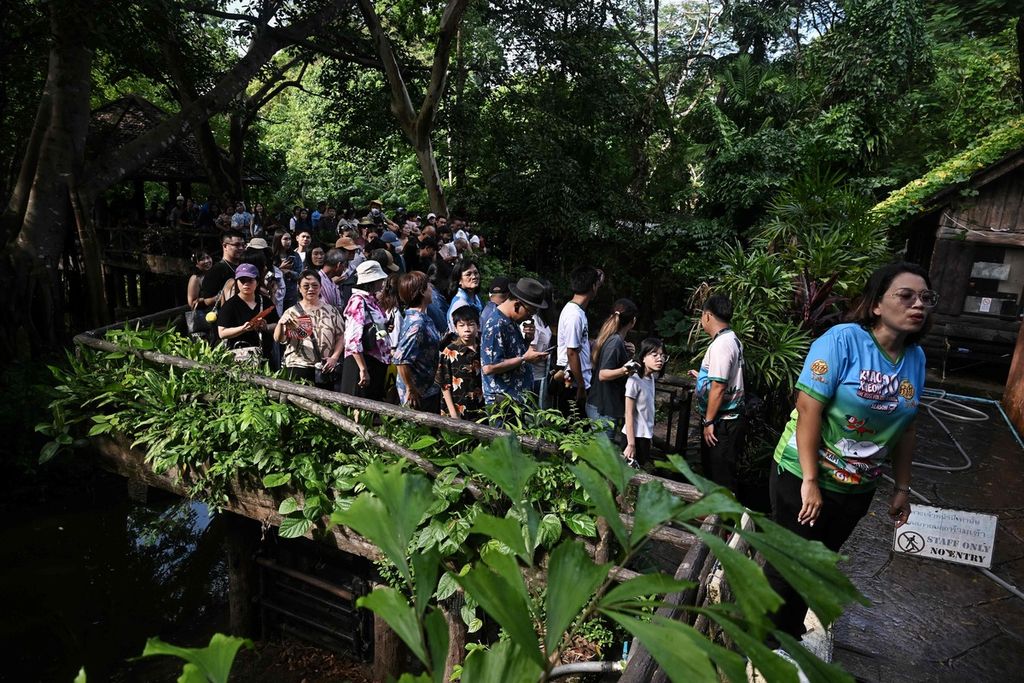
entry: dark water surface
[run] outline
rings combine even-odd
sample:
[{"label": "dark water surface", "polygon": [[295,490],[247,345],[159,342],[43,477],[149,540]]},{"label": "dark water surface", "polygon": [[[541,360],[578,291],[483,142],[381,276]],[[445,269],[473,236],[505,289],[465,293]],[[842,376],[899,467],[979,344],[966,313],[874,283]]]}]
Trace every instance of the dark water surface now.
[{"label": "dark water surface", "polygon": [[0,658],[0,681],[71,681],[83,665],[90,682],[174,680],[181,666],[164,657],[135,663],[126,660],[141,654],[147,637],[156,636],[179,645],[205,645],[213,631],[226,629],[227,577],[221,518],[211,518],[206,506],[150,491],[145,504],[129,500],[125,479],[100,471],[83,455],[65,455],[32,477],[15,476],[2,484],[0,535],[0,640],[4,654]]}]

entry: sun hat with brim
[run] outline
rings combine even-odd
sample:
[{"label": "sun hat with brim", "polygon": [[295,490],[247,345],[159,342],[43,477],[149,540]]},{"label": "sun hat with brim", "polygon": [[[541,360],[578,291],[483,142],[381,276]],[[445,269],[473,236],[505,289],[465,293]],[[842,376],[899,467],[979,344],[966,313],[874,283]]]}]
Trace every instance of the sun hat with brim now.
[{"label": "sun hat with brim", "polygon": [[371,259],[380,263],[382,267],[391,272],[396,272],[400,270],[399,266],[395,262],[390,252],[386,249],[377,249],[372,252]]},{"label": "sun hat with brim", "polygon": [[517,283],[509,286],[509,291],[512,297],[525,304],[535,309],[540,310],[546,309],[548,305],[545,299],[545,290],[543,285],[535,279],[529,278],[521,278]]},{"label": "sun hat with brim", "polygon": [[335,242],[335,248],[342,249],[348,251],[354,251],[358,249],[357,243],[351,238],[347,236],[342,236]]},{"label": "sun hat with brim", "polygon": [[373,220],[373,219],[368,216],[365,216],[359,220],[358,225],[361,227],[373,227],[376,225]]},{"label": "sun hat with brim", "polygon": [[356,270],[357,278],[356,285],[366,284],[386,279],[387,276],[378,262],[371,260],[360,263]]},{"label": "sun hat with brim", "polygon": [[254,279],[258,279],[259,275],[259,272],[255,265],[244,263],[236,267],[234,275],[236,280],[247,277]]},{"label": "sun hat with brim", "polygon": [[257,237],[250,240],[247,247],[251,249],[259,249],[261,250],[269,248],[269,246],[266,240],[262,238]]}]

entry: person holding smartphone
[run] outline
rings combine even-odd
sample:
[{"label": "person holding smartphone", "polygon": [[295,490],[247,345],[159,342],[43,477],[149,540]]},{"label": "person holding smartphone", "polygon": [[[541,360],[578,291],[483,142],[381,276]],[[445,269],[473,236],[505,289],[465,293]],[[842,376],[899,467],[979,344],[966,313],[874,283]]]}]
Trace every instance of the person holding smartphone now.
[{"label": "person holding smartphone", "polygon": [[533,376],[530,364],[544,358],[548,352],[529,349],[518,325],[538,311],[547,307],[542,284],[532,278],[522,278],[514,285],[509,285],[510,297],[498,306],[493,314],[483,324],[481,336],[481,358],[485,404],[495,404],[507,400],[523,403],[526,395],[533,385]]},{"label": "person holding smartphone", "polygon": [[596,414],[606,425],[609,439],[613,440],[621,432],[625,417],[626,379],[639,368],[639,364],[631,361],[631,355],[627,347],[626,338],[637,322],[638,308],[631,300],[624,298],[615,302],[608,317],[602,325],[592,350],[595,361],[591,387],[587,400],[589,405],[588,414]]}]

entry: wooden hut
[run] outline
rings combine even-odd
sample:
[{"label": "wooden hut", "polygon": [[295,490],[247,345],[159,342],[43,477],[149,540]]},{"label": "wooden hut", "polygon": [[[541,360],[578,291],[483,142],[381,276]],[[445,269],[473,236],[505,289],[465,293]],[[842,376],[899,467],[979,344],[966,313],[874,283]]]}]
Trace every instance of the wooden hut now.
[{"label": "wooden hut", "polygon": [[1024,300],[1024,117],[1013,121],[979,144],[902,189],[875,208],[884,219],[894,215],[893,226],[901,226],[907,236],[907,259],[925,265],[941,298],[934,313],[935,325],[924,343],[930,357],[945,364],[955,358],[983,364],[1008,373],[1004,401],[1018,429],[1024,431],[1024,342],[1019,342]]}]

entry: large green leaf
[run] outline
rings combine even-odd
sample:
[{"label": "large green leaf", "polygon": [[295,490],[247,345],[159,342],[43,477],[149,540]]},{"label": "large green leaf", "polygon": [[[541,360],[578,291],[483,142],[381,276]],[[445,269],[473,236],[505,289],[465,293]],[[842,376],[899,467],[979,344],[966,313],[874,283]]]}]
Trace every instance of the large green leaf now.
[{"label": "large green leaf", "polygon": [[432,609],[426,616],[424,623],[427,639],[428,648],[432,665],[434,683],[443,683],[450,638],[448,624],[442,612],[438,609]]},{"label": "large green leaf", "polygon": [[640,640],[673,683],[719,683],[718,677],[706,653],[694,644],[693,640],[682,636],[681,629],[693,629],[686,624],[658,617],[648,621],[612,610],[601,610],[604,614]]},{"label": "large green leaf", "polygon": [[566,630],[575,619],[607,576],[611,564],[596,565],[586,552],[581,543],[573,541],[565,541],[556,547],[552,553],[549,561],[546,596],[546,626],[545,645],[547,654],[551,655],[559,644]]},{"label": "large green leaf", "polygon": [[396,527],[392,524],[386,507],[380,500],[367,493],[363,493],[345,510],[336,510],[331,516],[331,522],[350,527],[376,545],[398,569],[409,586],[414,585],[407,560],[408,539],[404,542]]},{"label": "large green leaf", "polygon": [[631,579],[614,587],[605,594],[598,605],[602,608],[613,608],[631,602],[638,598],[651,595],[661,595],[680,592],[695,585],[693,582],[676,580],[664,574],[658,573],[639,576]]},{"label": "large green leaf", "polygon": [[263,477],[263,484],[265,488],[271,488],[284,485],[290,482],[292,477],[291,472],[285,472],[283,473],[274,473],[268,474]]},{"label": "large green leaf", "polygon": [[384,619],[387,623],[425,666],[429,667],[430,663],[415,611],[400,592],[390,587],[379,587],[366,596],[360,597],[357,601],[357,606],[368,609]]},{"label": "large green leaf", "polygon": [[383,467],[377,463],[371,463],[361,477],[367,488],[383,502],[389,513],[396,534],[404,545],[408,545],[427,510],[434,502],[431,481],[421,474],[403,472],[403,463]]},{"label": "large green leaf", "polygon": [[575,454],[603,475],[606,479],[610,481],[617,491],[621,492],[625,490],[629,481],[635,473],[626,463],[619,450],[612,445],[605,434],[600,434],[581,447],[574,450]]},{"label": "large green leaf", "polygon": [[284,517],[281,522],[279,529],[279,536],[283,538],[295,538],[302,537],[313,528],[314,522],[304,517]]},{"label": "large green leaf", "polygon": [[791,664],[771,651],[763,642],[753,636],[717,606],[699,610],[716,621],[733,640],[739,649],[746,654],[754,666],[763,676],[768,681],[783,683],[797,683],[798,678],[796,670]]},{"label": "large green leaf", "polygon": [[577,478],[590,498],[592,504],[599,515],[603,517],[620,544],[624,547],[629,547],[629,536],[623,523],[619,516],[619,512],[607,482],[591,467],[582,463],[571,465],[570,469]]},{"label": "large green leaf", "polygon": [[726,578],[729,582],[738,603],[749,620],[753,622],[763,621],[765,613],[773,612],[783,603],[782,599],[769,585],[762,569],[756,562],[728,545],[725,541],[714,534],[703,531],[691,525],[690,530],[698,535],[708,546],[724,569]]},{"label": "large green leaf", "polygon": [[494,547],[484,547],[481,552],[481,557],[486,565],[505,580],[525,603],[529,603],[530,597],[520,569],[513,556],[504,553]]},{"label": "large green leaf", "polygon": [[829,550],[822,543],[808,541],[770,520],[757,518],[758,531],[736,529],[798,592],[824,623],[829,624],[841,615],[844,605],[855,601],[868,605],[868,601],[839,569],[837,564],[841,557]]},{"label": "large green leaf", "polygon": [[412,557],[412,561],[415,578],[415,606],[418,616],[422,618],[431,598],[437,587],[441,564],[440,558],[436,550],[432,548],[426,552],[415,553]]},{"label": "large green leaf", "polygon": [[488,567],[476,566],[464,576],[455,577],[457,581],[470,596],[493,618],[501,625],[524,654],[541,667],[545,667],[545,661],[538,644],[538,639],[533,627],[529,606],[522,598],[514,584]]},{"label": "large green leaf", "polygon": [[543,671],[533,658],[521,655],[518,647],[510,641],[505,640],[499,642],[489,649],[476,651],[470,654],[465,661],[460,683],[536,683]]},{"label": "large green leaf", "polygon": [[[164,642],[157,638],[148,638],[141,657],[164,655],[175,656],[192,665],[210,683],[227,683],[231,668],[238,650],[243,646],[253,650],[253,642],[247,639],[216,633],[212,637],[208,646],[204,648],[187,648],[175,646]],[[187,673],[183,671],[183,676]]]},{"label": "large green leaf", "polygon": [[471,532],[485,535],[502,543],[507,546],[528,565],[532,565],[532,553],[528,552],[523,536],[521,524],[515,519],[495,517],[481,512],[474,520]]},{"label": "large green leaf", "polygon": [[349,526],[378,546],[397,567],[410,588],[413,583],[407,559],[408,547],[417,528],[434,499],[430,482],[422,475],[403,472],[400,465],[385,467],[372,463],[363,475],[363,481],[376,497],[365,493],[359,496],[347,510],[336,510],[331,517],[332,522]]},{"label": "large green leaf", "polygon": [[515,503],[520,503],[524,498],[525,487],[538,468],[537,462],[522,452],[518,442],[511,437],[496,440],[488,446],[479,446],[471,452],[462,456],[460,460],[471,469],[493,481],[504,494]]},{"label": "large green leaf", "polygon": [[654,481],[644,484],[639,488],[637,501],[635,505],[634,524],[630,538],[630,547],[634,547],[645,538],[650,531],[667,520],[671,519],[680,506],[679,501],[668,492],[660,482]]}]

